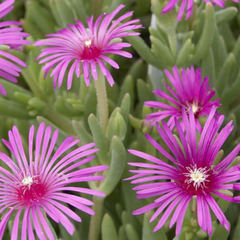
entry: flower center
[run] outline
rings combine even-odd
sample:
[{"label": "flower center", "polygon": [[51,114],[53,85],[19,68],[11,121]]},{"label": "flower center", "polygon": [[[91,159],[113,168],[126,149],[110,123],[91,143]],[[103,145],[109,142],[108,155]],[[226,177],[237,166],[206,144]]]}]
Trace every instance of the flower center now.
[{"label": "flower center", "polygon": [[19,185],[17,189],[17,196],[19,201],[24,205],[31,205],[39,203],[44,197],[46,194],[48,190],[47,186],[41,181],[39,177],[35,176],[25,176]]},{"label": "flower center", "polygon": [[25,177],[22,181],[23,186],[27,186],[28,184],[30,186],[33,182],[33,178],[29,176],[27,177]]},{"label": "flower center", "polygon": [[192,107],[192,111],[194,115],[198,110],[198,105],[195,103],[193,103],[191,107]]},{"label": "flower center", "polygon": [[207,189],[210,181],[210,169],[209,169],[206,167],[203,168],[203,167],[198,168],[197,166],[191,166],[186,168],[187,171],[183,173],[183,177],[182,181],[183,181],[182,185],[189,191],[194,195],[198,193],[203,190]]},{"label": "flower center", "polygon": [[99,57],[101,53],[101,49],[100,49],[94,44],[94,40],[93,39],[90,39],[83,41],[83,48],[79,54],[79,58],[82,60],[93,60]]},{"label": "flower center", "polygon": [[195,102],[191,103],[187,103],[186,107],[185,108],[188,114],[190,111],[191,109],[192,111],[195,116],[198,112],[199,111],[199,107],[197,103]]},{"label": "flower center", "polygon": [[190,169],[188,174],[187,172],[185,176],[189,177],[189,179],[185,181],[187,181],[187,183],[193,183],[193,185],[196,189],[201,186],[202,183],[203,185],[206,180],[208,176],[208,174],[206,174],[206,169],[202,168],[196,169],[195,167],[194,169]]},{"label": "flower center", "polygon": [[85,48],[86,47],[90,47],[92,43],[92,40],[90,38],[88,41],[87,39],[84,43]]}]

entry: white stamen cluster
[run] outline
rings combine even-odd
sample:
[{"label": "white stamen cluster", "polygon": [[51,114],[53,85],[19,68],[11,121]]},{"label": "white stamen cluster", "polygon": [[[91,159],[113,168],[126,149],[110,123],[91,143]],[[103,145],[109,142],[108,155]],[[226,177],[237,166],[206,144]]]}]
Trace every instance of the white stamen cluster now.
[{"label": "white stamen cluster", "polygon": [[92,43],[92,40],[90,39],[85,41],[84,42],[84,46],[86,47],[90,47]]},{"label": "white stamen cluster", "polygon": [[193,103],[191,107],[192,107],[192,111],[194,115],[198,110],[198,105],[194,103]]},{"label": "white stamen cluster", "polygon": [[33,184],[33,178],[31,176],[27,176],[23,178],[25,179],[22,180],[22,185],[25,186],[31,186],[32,182]]},{"label": "white stamen cluster", "polygon": [[184,181],[188,184],[193,184],[193,185],[196,190],[200,187],[204,187],[206,182],[210,181],[207,179],[209,175],[209,174],[206,173],[210,170],[205,167],[203,169],[202,167],[198,168],[195,166],[191,167],[189,167],[185,168],[189,171],[188,172],[183,174],[188,178]]}]

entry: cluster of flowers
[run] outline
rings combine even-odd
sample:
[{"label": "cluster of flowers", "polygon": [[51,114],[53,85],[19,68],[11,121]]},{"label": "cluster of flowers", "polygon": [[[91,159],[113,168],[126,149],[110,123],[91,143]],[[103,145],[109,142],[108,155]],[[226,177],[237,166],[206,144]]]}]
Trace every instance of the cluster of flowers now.
[{"label": "cluster of flowers", "polygon": [[[167,13],[167,12],[172,10],[173,8],[177,6],[178,3],[182,3],[180,5],[178,16],[177,18],[179,22],[183,17],[186,10],[186,15],[185,19],[187,20],[188,18],[192,16],[194,8],[194,1],[196,0],[169,0],[165,6],[162,11],[162,13]],[[222,8],[224,7],[226,1],[228,0],[202,0],[205,2],[210,3],[214,5],[217,5]],[[238,0],[229,0],[237,3],[240,1]]]},{"label": "cluster of flowers", "polygon": [[[87,183],[93,181],[101,181],[105,176],[96,174],[108,170],[108,166],[100,165],[89,166],[90,162],[95,158],[94,154],[98,151],[94,142],[81,146],[80,141],[72,136],[66,139],[58,146],[58,130],[52,131],[51,127],[41,123],[38,128],[35,136],[35,127],[31,126],[29,131],[28,148],[28,155],[16,125],[8,133],[9,140],[2,139],[3,143],[9,151],[11,157],[0,151],[0,159],[2,163],[0,167],[0,212],[2,216],[0,223],[0,239],[3,239],[7,224],[9,219],[13,219],[11,234],[11,239],[16,240],[20,235],[22,240],[33,239],[37,236],[40,240],[49,239],[54,240],[55,236],[49,224],[47,216],[55,222],[63,225],[67,232],[72,235],[74,231],[74,224],[68,219],[70,218],[81,223],[81,219],[68,205],[91,215],[95,213],[90,207],[95,203],[78,195],[82,193],[100,197],[106,196],[103,192],[87,188]],[[109,64],[115,68],[119,68],[118,64],[106,55],[115,54],[129,58],[133,55],[121,49],[131,45],[120,41],[123,36],[139,35],[131,30],[141,28],[138,19],[122,22],[133,15],[133,12],[128,12],[113,21],[115,17],[124,6],[120,5],[116,10],[109,14],[103,14],[97,18],[95,24],[92,17],[87,20],[88,28],[85,28],[81,22],[77,21],[75,25],[71,25],[57,33],[47,35],[50,39],[37,41],[35,46],[47,46],[39,56],[40,62],[45,64],[42,70],[45,71],[45,76],[52,70],[51,74],[53,78],[54,88],[61,86],[65,74],[68,68],[67,89],[71,88],[74,72],[78,78],[82,71],[87,87],[90,83],[89,71],[95,81],[98,77],[98,68],[112,86],[114,81],[105,63]],[[18,27],[22,23],[14,21],[2,21],[0,25],[0,43],[11,49],[20,50],[22,46],[30,43],[26,38],[28,34],[22,32],[22,28]],[[0,50],[0,77],[15,83],[22,67],[26,66],[24,62],[7,51]],[[0,6],[0,17],[3,17],[13,9],[14,0],[5,0]],[[2,95],[7,95],[6,89],[0,84],[0,91]],[[89,167],[82,168],[85,163]],[[21,225],[21,233],[18,232]]]},{"label": "cluster of flowers", "polygon": [[[136,215],[141,214],[152,210],[157,209],[149,221],[153,221],[158,217],[162,215],[153,231],[156,231],[162,228],[172,213],[172,215],[169,225],[170,229],[176,222],[176,235],[180,234],[185,214],[189,204],[192,200],[197,202],[197,217],[198,223],[202,230],[210,235],[213,231],[210,210],[214,213],[220,223],[229,231],[230,226],[223,212],[214,197],[215,196],[230,202],[239,202],[239,196],[233,197],[233,193],[228,190],[239,190],[239,185],[236,181],[240,180],[240,164],[233,164],[233,162],[240,151],[240,143],[222,160],[218,162],[213,161],[218,157],[222,146],[234,128],[231,120],[225,127],[220,130],[224,120],[224,116],[217,113],[216,111],[219,106],[219,99],[211,100],[215,94],[208,82],[207,77],[202,80],[200,68],[195,71],[193,67],[179,70],[174,66],[172,75],[167,69],[165,73],[173,87],[165,83],[166,92],[159,89],[154,92],[157,96],[168,102],[148,101],[144,105],[161,110],[148,115],[146,120],[155,125],[160,136],[164,143],[164,146],[159,144],[147,133],[146,138],[161,156],[162,159],[137,150],[130,149],[129,153],[146,160],[150,163],[140,162],[129,163],[130,166],[140,167],[140,169],[129,171],[136,174],[128,178],[134,184],[139,184],[134,188],[139,199],[155,197],[156,199],[151,203],[133,212]],[[204,117],[208,116],[205,122],[204,119]],[[167,122],[163,121],[167,118]],[[204,122],[203,127],[201,122]]]},{"label": "cluster of flowers", "polygon": [[[193,67],[180,71],[174,66],[172,75],[167,69],[164,71],[172,86],[165,84],[166,92],[159,89],[154,92],[157,96],[171,103],[166,103],[155,101],[146,102],[147,106],[161,109],[146,118],[156,127],[166,146],[159,145],[150,135],[146,135],[147,140],[162,154],[163,160],[138,150],[129,150],[130,153],[152,163],[135,162],[128,165],[142,168],[137,170],[129,170],[136,175],[129,178],[133,184],[140,183],[134,188],[139,198],[157,197],[154,202],[136,210],[133,214],[140,214],[155,209],[151,222],[162,214],[154,230],[159,230],[166,222],[169,216],[173,213],[170,223],[171,228],[176,222],[176,235],[180,233],[185,213],[190,201],[195,198],[197,202],[197,215],[199,226],[210,235],[212,232],[211,209],[221,224],[229,231],[229,223],[212,195],[215,195],[228,201],[239,202],[239,197],[231,197],[226,190],[239,190],[239,185],[235,181],[240,180],[240,166],[230,166],[240,150],[240,144],[220,162],[214,165],[214,160],[225,141],[233,129],[231,121],[219,132],[225,116],[217,114],[216,110],[220,105],[218,100],[212,100],[215,94],[208,82],[208,78],[202,79],[200,69],[195,71]],[[47,216],[57,223],[62,224],[71,235],[74,230],[74,226],[68,218],[80,222],[81,218],[64,204],[68,204],[91,215],[95,213],[90,207],[94,202],[76,195],[82,193],[104,197],[104,193],[81,186],[71,186],[77,183],[102,180],[104,177],[95,174],[106,170],[109,166],[96,166],[79,169],[81,166],[90,162],[94,159],[94,155],[98,150],[93,142],[79,147],[79,141],[69,136],[57,148],[58,130],[52,132],[51,127],[41,123],[35,134],[35,126],[31,127],[29,131],[28,152],[27,156],[18,128],[14,126],[8,134],[9,140],[1,140],[11,154],[11,158],[1,151],[0,158],[3,163],[0,168],[0,211],[3,215],[0,224],[0,239],[2,239],[9,219],[13,217],[11,239],[18,239],[19,226],[21,222],[21,239],[35,239],[35,234],[41,239],[54,239],[53,233],[48,223]],[[55,88],[61,86],[67,71],[67,89],[71,88],[73,75],[79,77],[82,71],[86,85],[90,85],[90,73],[95,81],[98,77],[98,69],[106,78],[111,86],[115,83],[105,63],[115,68],[119,68],[118,64],[112,59],[107,56],[114,53],[131,59],[131,54],[121,49],[130,47],[130,43],[120,42],[122,37],[140,34],[132,31],[142,27],[138,19],[121,22],[132,16],[134,12],[128,12],[113,21],[115,17],[124,6],[120,5],[112,13],[99,15],[94,24],[92,17],[87,20],[88,29],[79,21],[56,33],[47,35],[47,39],[35,42],[35,46],[44,46],[38,58],[43,66],[45,76],[51,71]],[[0,43],[14,49],[21,49],[22,45],[31,43],[25,38],[29,35],[22,32],[19,22],[11,21],[2,21],[0,25]],[[0,76],[12,82],[16,82],[24,62],[6,51],[0,50]],[[187,18],[192,14],[193,0],[182,0],[178,18],[182,18],[185,7],[187,6]],[[14,0],[5,0],[0,6],[0,17],[3,17],[13,9]],[[168,12],[177,4],[178,0],[170,0],[162,12]],[[226,0],[204,0],[222,6]],[[199,119],[203,116],[209,115],[203,127]],[[0,92],[6,96],[6,90],[0,85]],[[173,133],[173,129],[178,133],[177,138]],[[167,123],[162,119],[169,118]]]}]

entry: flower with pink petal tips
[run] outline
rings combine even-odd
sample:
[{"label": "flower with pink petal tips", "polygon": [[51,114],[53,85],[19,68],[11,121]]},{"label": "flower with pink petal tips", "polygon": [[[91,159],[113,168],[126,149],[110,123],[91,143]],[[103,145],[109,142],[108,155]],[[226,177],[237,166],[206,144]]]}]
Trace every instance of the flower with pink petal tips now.
[{"label": "flower with pink petal tips", "polygon": [[114,80],[106,65],[106,63],[114,68],[118,69],[120,65],[108,56],[110,54],[123,56],[129,58],[133,57],[131,54],[121,49],[132,46],[128,43],[118,41],[123,37],[135,35],[139,35],[139,33],[132,31],[142,27],[138,19],[131,20],[121,23],[124,20],[132,16],[133,12],[128,12],[113,21],[113,20],[120,10],[124,8],[124,5],[120,5],[111,14],[102,14],[93,23],[93,16],[87,20],[87,28],[78,20],[75,24],[68,25],[68,27],[54,34],[48,34],[47,39],[38,41],[34,44],[37,46],[44,46],[38,59],[40,59],[39,63],[45,65],[42,69],[45,73],[45,78],[50,70],[52,70],[50,76],[53,77],[54,87],[61,87],[65,75],[67,72],[67,89],[71,88],[73,76],[74,72],[78,78],[82,72],[86,85],[89,86],[90,82],[90,73],[95,81],[98,79],[98,68],[103,75],[104,75],[111,86],[114,84]]},{"label": "flower with pink petal tips", "polygon": [[[194,3],[194,0],[169,0],[165,6],[164,7],[162,11],[163,15],[164,14],[170,11],[179,3],[180,3],[179,13],[178,14],[177,20],[180,21],[182,18],[185,12],[186,12],[186,16],[185,18],[186,20],[192,15]],[[225,3],[228,0],[204,0],[205,2],[210,3],[214,5],[218,5],[218,6],[223,8]],[[237,3],[240,1],[238,0],[232,0],[232,1]]]},{"label": "flower with pink petal tips", "polygon": [[188,115],[185,110],[183,114],[183,119],[185,126],[185,131],[184,133],[180,125],[176,120],[176,126],[179,137],[179,142],[175,137],[167,125],[165,121],[162,121],[163,128],[158,123],[157,128],[158,132],[168,149],[166,150],[150,136],[146,135],[148,140],[165,159],[169,160],[170,164],[159,158],[137,150],[128,150],[131,154],[146,160],[148,162],[137,162],[129,163],[129,165],[140,168],[136,170],[129,170],[136,175],[128,178],[134,184],[138,184],[134,189],[139,199],[143,199],[155,197],[153,202],[133,212],[136,216],[155,209],[155,213],[151,217],[150,221],[160,218],[154,229],[156,231],[163,227],[170,217],[169,227],[171,228],[176,222],[176,235],[180,234],[185,214],[189,204],[192,199],[196,199],[197,205],[197,220],[199,225],[203,231],[211,235],[212,231],[212,219],[210,211],[212,211],[220,223],[229,231],[230,227],[228,222],[223,212],[215,200],[214,196],[219,197],[227,201],[235,201],[229,192],[234,188],[234,182],[240,180],[240,174],[236,167],[230,167],[240,150],[240,143],[219,163],[214,166],[213,163],[219,151],[233,129],[232,122],[229,122],[220,132],[219,130],[224,120],[224,116],[215,117],[216,108],[212,108],[199,139],[198,137],[194,117],[192,109]]},{"label": "flower with pink petal tips", "polygon": [[153,91],[156,96],[164,100],[168,100],[168,104],[161,101],[146,101],[145,105],[149,107],[160,109],[159,111],[147,115],[146,120],[154,124],[168,117],[168,125],[172,128],[174,127],[175,123],[174,119],[176,118],[182,120],[182,108],[185,108],[188,113],[190,109],[192,109],[197,125],[198,129],[201,130],[200,122],[198,121],[199,117],[209,115],[210,111],[213,106],[220,107],[219,100],[220,99],[212,100],[215,94],[215,91],[211,89],[211,86],[208,82],[208,77],[205,77],[202,81],[201,69],[199,68],[195,71],[193,66],[190,68],[178,70],[178,69],[175,65],[172,70],[172,75],[168,70],[164,70],[165,74],[172,86],[172,87],[168,84],[164,84],[167,91],[163,91],[159,89]]},{"label": "flower with pink petal tips", "polygon": [[[0,224],[0,239],[3,239],[4,233],[8,221],[13,215],[13,224],[11,234],[11,240],[17,240],[20,233],[21,240],[29,239],[34,240],[36,236],[41,240],[46,239],[54,240],[55,238],[46,218],[47,216],[57,223],[62,224],[68,233],[72,235],[74,231],[74,225],[69,219],[81,222],[81,219],[68,205],[87,213],[93,216],[94,212],[90,207],[94,202],[79,196],[81,193],[104,197],[104,193],[83,187],[74,186],[73,184],[82,182],[99,181],[104,177],[95,174],[106,170],[108,166],[97,166],[84,168],[83,165],[90,162],[94,159],[94,155],[98,150],[93,142],[82,146],[78,146],[79,140],[74,139],[74,137],[68,137],[56,148],[56,144],[58,137],[58,130],[52,131],[50,126],[45,127],[44,123],[41,123],[36,132],[34,126],[31,126],[29,133],[28,152],[26,156],[20,134],[16,126],[8,133],[9,141],[3,139],[3,142],[12,154],[12,158],[8,157],[5,153],[0,152],[0,158],[2,162],[0,169],[0,176],[1,212],[2,216]],[[19,222],[23,222],[19,233]]]},{"label": "flower with pink petal tips", "polygon": [[[20,27],[21,23],[16,21],[4,21],[0,23],[0,45],[5,45],[11,48],[19,49],[23,45],[31,43],[27,40],[24,39],[29,36],[27,33],[22,32],[22,28]],[[26,65],[24,62],[12,54],[3,50],[0,50],[0,77],[12,82],[17,82],[17,77],[21,71],[21,67],[25,67]],[[4,17],[7,14],[13,9],[14,0],[6,0],[0,4],[0,18]],[[7,95],[6,91],[0,83],[0,94]]]}]

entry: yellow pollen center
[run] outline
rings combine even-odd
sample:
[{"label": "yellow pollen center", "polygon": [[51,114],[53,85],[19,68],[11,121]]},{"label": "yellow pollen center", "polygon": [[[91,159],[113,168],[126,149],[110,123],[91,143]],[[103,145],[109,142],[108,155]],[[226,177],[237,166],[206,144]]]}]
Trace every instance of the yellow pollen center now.
[{"label": "yellow pollen center", "polygon": [[90,47],[92,43],[92,40],[90,38],[88,41],[87,39],[84,43],[85,47]]}]

